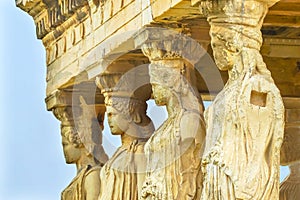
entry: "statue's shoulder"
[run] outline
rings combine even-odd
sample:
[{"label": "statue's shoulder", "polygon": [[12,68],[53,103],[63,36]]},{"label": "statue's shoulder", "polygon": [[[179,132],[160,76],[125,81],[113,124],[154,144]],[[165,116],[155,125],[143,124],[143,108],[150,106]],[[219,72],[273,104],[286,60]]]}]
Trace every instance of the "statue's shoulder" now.
[{"label": "statue's shoulder", "polygon": [[92,174],[99,173],[100,173],[100,171],[102,167],[100,165],[96,165],[92,166],[91,165],[87,165],[86,170],[85,176],[86,175],[87,176],[92,173]]},{"label": "statue's shoulder", "polygon": [[194,120],[197,121],[201,120],[202,118],[203,120],[203,114],[198,110],[183,110],[179,116],[180,121],[186,121],[187,123],[194,122]]}]

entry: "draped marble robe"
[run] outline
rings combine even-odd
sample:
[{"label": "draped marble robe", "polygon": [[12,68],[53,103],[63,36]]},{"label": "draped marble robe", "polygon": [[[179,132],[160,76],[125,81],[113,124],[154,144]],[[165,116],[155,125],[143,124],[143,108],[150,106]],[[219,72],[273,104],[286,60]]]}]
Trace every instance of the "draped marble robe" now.
[{"label": "draped marble robe", "polygon": [[270,1],[262,0],[206,0],[202,5],[206,10],[211,27],[210,32],[215,61],[220,70],[228,70],[229,79],[224,88],[216,97],[212,104],[206,111],[205,115],[207,130],[206,145],[202,162],[202,167],[204,174],[203,190],[201,200],[233,200],[237,199],[260,200],[274,200],[279,198],[279,182],[280,148],[282,143],[284,131],[284,108],[281,96],[259,51],[262,43],[261,27],[269,6],[273,5],[277,0]]},{"label": "draped marble robe", "polygon": [[61,196],[61,200],[86,200],[87,193],[86,192],[85,187],[87,186],[86,179],[90,177],[88,176],[93,176],[98,175],[99,177],[99,173],[101,168],[100,166],[92,166],[88,165],[86,166],[80,170],[76,176],[66,188],[62,191]]},{"label": "draped marble robe", "polygon": [[143,199],[152,200],[167,200],[176,199],[181,200],[185,199],[194,200],[199,199],[202,185],[201,160],[205,135],[205,127],[202,112],[202,103],[197,92],[190,82],[187,77],[193,75],[193,70],[191,66],[187,67],[186,63],[181,59],[173,59],[171,64],[166,66],[164,61],[152,62],[150,66],[150,79],[152,86],[153,94],[156,104],[161,106],[165,105],[168,112],[168,118],[153,134],[147,142],[145,146],[145,152],[147,159],[147,173],[146,180],[143,186],[142,191]]},{"label": "draped marble robe", "polygon": [[100,178],[102,185],[100,192],[99,200],[113,200],[117,199],[122,200],[138,200],[140,195],[139,192],[145,179],[146,160],[144,156],[144,147],[145,141],[134,140],[130,143],[120,146],[114,154],[104,166],[100,173]]},{"label": "draped marble robe", "polygon": [[[122,144],[102,168],[100,174],[101,188],[98,200],[138,200],[141,196],[141,189],[145,178],[146,166],[146,160],[144,152],[144,145],[154,130],[154,126],[151,120],[146,114],[146,110],[147,106],[145,101],[135,100],[122,97],[106,97],[106,104],[108,121],[112,134],[121,136],[121,140]],[[125,115],[127,107],[127,112],[131,111]]]}]

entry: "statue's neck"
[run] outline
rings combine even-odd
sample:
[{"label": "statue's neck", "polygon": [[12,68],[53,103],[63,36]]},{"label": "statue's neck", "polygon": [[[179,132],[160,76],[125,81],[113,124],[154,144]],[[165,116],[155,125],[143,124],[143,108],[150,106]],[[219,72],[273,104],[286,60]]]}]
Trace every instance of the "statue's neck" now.
[{"label": "statue's neck", "polygon": [[180,104],[180,99],[179,99],[174,95],[172,95],[169,100],[166,106],[167,111],[168,113],[168,117],[171,117],[175,115],[180,112],[181,107]]},{"label": "statue's neck", "polygon": [[121,135],[121,138],[122,146],[127,146],[131,145],[132,142],[138,138],[135,137],[131,135],[134,134],[134,133],[131,134],[130,131],[127,131],[127,132]]},{"label": "statue's neck", "polygon": [[[228,70],[229,80],[230,81],[238,80],[238,79],[242,78],[247,74],[253,74],[260,70],[260,74],[261,73],[265,70],[267,71],[261,55],[259,51],[255,49],[245,48],[244,48],[241,53],[237,56],[235,58],[234,63],[232,68]],[[258,71],[257,67],[259,66],[261,67]]]},{"label": "statue's neck", "polygon": [[193,110],[197,111],[202,112],[201,104],[200,103],[198,98],[200,98],[194,94],[191,90],[193,89],[189,88],[189,91],[186,91],[186,93],[179,96],[172,95],[169,100],[166,106],[168,114],[168,117],[173,117],[171,116],[178,115],[183,109],[186,110]]},{"label": "statue's neck", "polygon": [[76,162],[77,174],[85,167],[88,165],[94,166],[95,164],[96,166],[96,163],[93,157],[94,156],[89,156],[87,152],[85,154],[84,152],[80,159]]}]

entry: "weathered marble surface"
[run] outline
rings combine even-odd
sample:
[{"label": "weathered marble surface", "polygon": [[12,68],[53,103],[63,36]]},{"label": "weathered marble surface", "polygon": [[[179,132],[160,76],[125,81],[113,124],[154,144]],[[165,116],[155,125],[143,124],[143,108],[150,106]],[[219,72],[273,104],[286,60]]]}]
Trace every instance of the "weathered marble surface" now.
[{"label": "weathered marble surface", "polygon": [[101,75],[97,78],[97,83],[105,97],[105,101],[107,117],[111,132],[114,135],[120,135],[122,144],[104,166],[101,171],[100,177],[102,183],[99,197],[99,200],[113,200],[117,199],[124,200],[137,200],[141,198],[141,191],[142,185],[145,179],[146,171],[146,160],[144,152],[144,145],[155,129],[151,120],[146,113],[147,106],[146,101],[150,96],[150,92],[149,87],[141,85],[135,85],[140,82],[139,79],[147,79],[148,75],[148,71],[146,67],[146,72],[142,74],[138,73],[139,71],[128,72],[124,74],[116,73],[118,74],[109,73]]},{"label": "weathered marble surface", "polygon": [[[168,117],[166,121],[158,128],[147,142],[145,146],[145,151],[147,158],[147,173],[146,180],[142,189],[143,199],[198,199],[201,193],[202,177],[200,166],[202,150],[205,136],[205,128],[203,116],[203,108],[202,101],[195,86],[195,72],[193,66],[193,61],[198,59],[198,52],[197,45],[190,40],[186,40],[178,34],[173,34],[167,31],[160,30],[156,31],[151,30],[143,32],[148,34],[150,39],[142,47],[143,52],[150,60],[151,64],[149,65],[150,75],[150,81],[152,86],[153,98],[158,106],[166,106]],[[151,38],[155,38],[161,35],[161,40],[152,41]]]},{"label": "weathered marble surface", "polygon": [[282,98],[265,64],[259,51],[262,44],[261,27],[269,6],[277,1],[258,1],[254,0],[244,1],[240,0],[234,1],[229,0],[215,1],[202,1],[202,7],[207,15],[211,28],[210,33],[212,40],[212,48],[217,66],[222,70],[228,70],[229,78],[224,88],[217,96],[206,112],[207,133],[205,150],[202,165],[205,174],[201,200],[215,199],[249,199],[266,200],[279,198],[279,179],[280,149],[283,138],[284,128],[284,110]]},{"label": "weathered marble surface", "polygon": [[[61,197],[62,200],[93,200],[97,199],[99,194],[101,185],[100,182],[100,169],[106,161],[107,157],[102,146],[102,134],[99,121],[92,111],[95,110],[94,106],[87,105],[82,97],[80,98],[82,104],[80,108],[73,108],[70,106],[66,106],[55,108],[53,111],[55,115],[61,122],[61,128],[62,142],[64,154],[67,164],[76,164],[77,173],[73,180],[70,183],[62,192]],[[76,119],[73,118],[79,114],[81,116]]]},{"label": "weathered marble surface", "polygon": [[[165,51],[154,51],[153,47],[128,53],[135,48],[132,41],[137,30],[145,26],[166,27],[173,30],[186,33],[210,50],[210,39],[218,67],[229,72],[229,81],[206,113],[208,135],[205,155],[202,165],[205,175],[203,199],[219,199],[223,194],[227,198],[278,199],[278,153],[282,137],[283,117],[283,107],[279,92],[264,62],[267,62],[277,86],[284,97],[300,97],[299,54],[300,45],[299,34],[299,2],[292,0],[282,0],[268,12],[268,8],[278,0],[220,0],[216,1],[212,0],[157,0],[153,1],[136,0],[63,0],[55,1],[33,0],[17,0],[16,4],[32,16],[36,25],[37,37],[42,40],[46,50],[47,78],[47,106],[49,110],[63,109],[60,100],[62,96],[55,94],[59,91],[77,92],[74,86],[79,83],[94,82],[93,78],[106,68],[112,55],[121,54],[123,60],[130,58],[147,60],[143,53],[151,60],[151,64],[165,67],[171,77],[169,82],[175,85],[181,81],[174,82],[171,69],[177,68],[184,74],[183,65],[190,66],[181,59],[179,52]],[[148,174],[155,181],[146,181],[145,194],[159,199],[169,195],[169,199],[185,199],[184,195],[191,193],[193,198],[201,193],[201,184],[195,180],[202,181],[202,177],[188,179],[199,172],[200,156],[191,158],[192,152],[199,152],[198,145],[202,145],[203,137],[196,141],[197,145],[186,148],[185,142],[194,137],[190,135],[191,120],[200,121],[202,133],[202,110],[197,108],[196,114],[177,102],[191,102],[190,96],[177,98],[175,88],[156,86],[166,84],[158,82],[153,88],[158,105],[169,104],[170,117],[156,133],[146,146],[149,168],[156,173]],[[90,174],[99,173],[98,164],[92,156],[99,158],[103,165],[106,157],[102,147],[96,150],[90,140],[78,142],[86,145],[85,148],[74,143],[74,138],[85,136],[92,132],[90,128],[84,127],[94,121],[86,111],[75,130],[76,124],[63,123],[62,130],[67,162],[77,164],[78,176],[63,193],[64,198],[85,198],[90,192],[96,194],[103,187],[97,185],[96,189],[84,191],[86,177]],[[135,154],[142,154],[148,136],[142,140],[124,137],[123,145],[106,165],[107,171],[116,168],[145,166],[136,161]],[[180,152],[181,159],[176,160],[173,165],[168,168],[168,172],[157,170],[152,161],[155,156],[151,154],[159,149],[154,145],[172,137],[177,140],[177,136],[184,137],[178,144],[189,151],[171,147],[157,158],[169,157],[168,151]],[[282,152],[282,163],[296,169],[299,154],[294,143],[298,140],[298,136],[288,134]],[[297,171],[293,170],[292,174],[281,186],[282,194],[286,195],[297,186]],[[170,188],[170,183],[173,179],[158,180],[171,171],[178,173],[174,179],[184,181]],[[205,96],[211,92],[200,80],[196,88]],[[134,188],[137,184],[136,179],[143,180],[143,176],[138,178],[134,175],[127,187]],[[263,26],[265,42],[261,52],[264,56],[264,61],[259,52],[262,43],[260,30]],[[194,161],[192,166],[184,166],[185,156]],[[127,124],[121,114],[117,114],[119,118],[111,121]],[[211,29],[211,38],[208,34],[208,24],[203,14],[207,14]],[[109,105],[107,110],[111,113],[121,112]],[[300,128],[288,126],[289,133]],[[204,9],[202,13],[197,9],[201,2]],[[188,173],[181,173],[184,167],[191,169]],[[131,193],[136,194],[143,186],[139,186]],[[107,194],[115,194],[114,187],[107,188],[111,190]],[[166,41],[165,45],[172,48],[172,41]],[[227,80],[227,74],[222,72],[222,79]],[[126,106],[131,103],[116,99]],[[98,94],[97,101],[102,101],[103,96]],[[115,178],[123,173],[118,169]],[[177,116],[173,115],[173,109],[178,111]],[[128,192],[124,198],[132,198]],[[259,183],[254,177],[261,177]],[[65,113],[66,110],[53,113]],[[111,181],[110,185],[119,185]],[[80,189],[75,193],[75,187]]]}]

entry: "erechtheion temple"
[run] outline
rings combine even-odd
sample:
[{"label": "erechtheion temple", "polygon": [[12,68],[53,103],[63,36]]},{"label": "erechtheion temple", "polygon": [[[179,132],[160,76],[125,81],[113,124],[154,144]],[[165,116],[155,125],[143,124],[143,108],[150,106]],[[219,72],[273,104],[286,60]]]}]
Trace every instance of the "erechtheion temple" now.
[{"label": "erechtheion temple", "polygon": [[[47,107],[61,123],[61,131],[64,154],[67,163],[77,165],[77,175],[66,188],[62,188],[61,199],[66,200],[233,200],[300,200],[300,0],[16,0],[16,5],[31,16],[35,22],[37,39],[42,40],[46,52],[47,86],[45,99]],[[102,139],[103,121],[106,115],[112,135],[120,135],[122,144],[110,159],[105,152]],[[167,118],[160,127],[155,129],[152,120],[147,113],[147,103],[148,99],[154,99],[157,106],[165,106],[168,114]],[[283,182],[279,181],[280,166],[289,166],[291,173]],[[204,100],[213,102],[208,108],[204,108]]]}]

